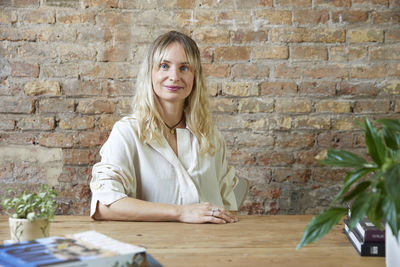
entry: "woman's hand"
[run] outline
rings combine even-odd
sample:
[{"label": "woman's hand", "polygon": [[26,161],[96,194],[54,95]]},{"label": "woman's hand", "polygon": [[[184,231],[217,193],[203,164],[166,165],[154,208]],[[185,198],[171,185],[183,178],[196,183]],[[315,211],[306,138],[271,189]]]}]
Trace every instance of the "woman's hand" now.
[{"label": "woman's hand", "polygon": [[180,210],[179,221],[187,223],[215,223],[219,224],[235,222],[238,221],[237,217],[232,213],[228,211],[224,208],[219,206],[214,205],[210,203],[206,202],[206,203],[187,205],[180,206]]}]

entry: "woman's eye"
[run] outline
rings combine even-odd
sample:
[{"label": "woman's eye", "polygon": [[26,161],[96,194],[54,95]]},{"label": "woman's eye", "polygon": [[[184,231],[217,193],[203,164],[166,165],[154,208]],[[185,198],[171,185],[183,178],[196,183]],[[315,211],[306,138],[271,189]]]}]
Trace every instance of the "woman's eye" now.
[{"label": "woman's eye", "polygon": [[190,69],[186,66],[182,66],[181,69],[183,71],[187,71]]},{"label": "woman's eye", "polygon": [[168,69],[168,65],[164,63],[163,63],[161,64],[160,65],[160,69],[164,70]]}]

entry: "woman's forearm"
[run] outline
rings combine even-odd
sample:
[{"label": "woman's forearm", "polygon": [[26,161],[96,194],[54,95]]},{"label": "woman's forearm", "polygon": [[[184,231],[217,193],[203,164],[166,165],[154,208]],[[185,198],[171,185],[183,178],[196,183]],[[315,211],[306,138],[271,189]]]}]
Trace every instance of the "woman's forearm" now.
[{"label": "woman's forearm", "polygon": [[155,203],[141,200],[129,197],[125,197],[115,202],[110,205],[105,205],[99,202],[98,201],[96,212],[93,217],[98,220],[113,220],[136,221],[178,221],[180,216],[180,206],[176,205],[170,204]]}]

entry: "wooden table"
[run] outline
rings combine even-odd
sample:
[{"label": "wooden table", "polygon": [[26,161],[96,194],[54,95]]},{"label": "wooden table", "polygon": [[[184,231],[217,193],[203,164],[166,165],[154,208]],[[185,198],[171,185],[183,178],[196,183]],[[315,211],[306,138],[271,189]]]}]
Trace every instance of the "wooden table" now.
[{"label": "wooden table", "polygon": [[[90,230],[95,230],[121,241],[145,247],[150,254],[165,266],[297,266],[316,266],[331,267],[345,266],[376,267],[385,266],[385,257],[360,257],[342,232],[343,224],[336,226],[333,231],[319,241],[299,250],[294,249],[301,238],[305,226],[312,216],[307,215],[283,216],[239,216],[239,222],[225,225],[203,224],[189,224],[170,222],[133,222],[93,221],[87,216],[57,216],[51,226],[50,235],[61,235]],[[8,217],[0,215],[0,240],[9,239]]]}]

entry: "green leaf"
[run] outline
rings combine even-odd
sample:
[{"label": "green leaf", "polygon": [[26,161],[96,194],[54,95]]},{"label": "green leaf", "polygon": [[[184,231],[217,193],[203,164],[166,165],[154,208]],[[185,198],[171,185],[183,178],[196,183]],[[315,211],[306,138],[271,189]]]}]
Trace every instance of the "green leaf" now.
[{"label": "green leaf", "polygon": [[394,150],[398,150],[400,147],[400,136],[393,131],[393,129],[387,128],[382,128],[382,132],[384,140],[387,146],[388,147]]},{"label": "green leaf", "polygon": [[370,207],[367,213],[369,220],[376,226],[381,229],[383,216],[383,212],[382,207],[383,203],[382,192],[378,192],[380,193],[374,193],[371,195],[370,202]]},{"label": "green leaf", "polygon": [[367,118],[365,118],[365,139],[367,147],[368,152],[371,157],[378,166],[382,166],[385,160],[386,154],[386,147],[383,142],[383,140],[379,133],[371,124]]},{"label": "green leaf", "polygon": [[393,202],[395,209],[399,215],[400,213],[400,194],[399,190],[400,186],[400,165],[395,163],[388,167],[386,171],[383,175],[385,179],[385,188],[388,194],[389,199]]},{"label": "green leaf", "polygon": [[308,224],[305,230],[302,238],[300,242],[297,246],[297,250],[304,246],[310,243],[317,241],[330,231],[342,218],[347,212],[347,208],[335,207],[331,207],[326,210],[320,214],[315,216]]},{"label": "green leaf", "polygon": [[350,172],[348,172],[346,176],[344,181],[344,185],[340,191],[337,194],[331,204],[332,205],[338,201],[343,195],[343,194],[347,193],[347,192],[354,183],[367,174],[376,169],[372,168],[361,168]]},{"label": "green leaf", "polygon": [[364,166],[367,162],[365,159],[357,155],[350,152],[338,150],[335,150],[331,149],[333,150],[328,150],[328,152],[326,158],[321,161],[322,164],[327,165],[333,166],[348,167],[355,167],[359,168]]},{"label": "green leaf", "polygon": [[392,119],[386,119],[385,118],[376,120],[379,124],[380,123],[383,127],[392,129],[398,132],[400,132],[400,121]]},{"label": "green leaf", "polygon": [[351,209],[351,213],[349,225],[350,229],[353,229],[356,225],[366,214],[369,209],[370,205],[370,202],[373,197],[373,195],[372,194],[363,192],[356,197],[352,204]]},{"label": "green leaf", "polygon": [[352,199],[356,196],[365,191],[371,184],[371,182],[369,181],[366,181],[359,183],[351,192],[344,197],[342,202],[346,202]]},{"label": "green leaf", "polygon": [[400,214],[397,213],[394,204],[389,198],[390,197],[385,197],[383,207],[383,213],[384,211],[386,221],[390,227],[392,231],[392,232],[396,237],[397,239],[399,230],[400,224]]}]

